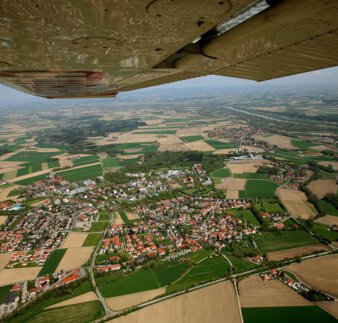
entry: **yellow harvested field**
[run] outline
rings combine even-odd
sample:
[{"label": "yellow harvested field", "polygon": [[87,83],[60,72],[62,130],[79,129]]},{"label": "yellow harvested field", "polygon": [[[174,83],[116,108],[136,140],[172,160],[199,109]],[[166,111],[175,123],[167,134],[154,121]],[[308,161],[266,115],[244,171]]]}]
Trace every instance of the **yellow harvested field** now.
[{"label": "yellow harvested field", "polygon": [[335,179],[316,179],[318,180],[311,181],[307,186],[310,190],[313,193],[320,199],[322,199],[327,193],[331,193],[336,194],[337,192],[338,186]]},{"label": "yellow harvested field", "polygon": [[227,178],[223,178],[219,181],[220,182],[215,184],[216,188],[220,189],[231,190],[244,190],[246,181],[246,179],[234,178],[229,177]]},{"label": "yellow harvested field", "polygon": [[302,281],[316,289],[318,289],[336,297],[338,297],[338,254],[333,254],[325,256],[313,258],[308,260],[304,260],[298,264],[293,264],[286,267],[289,270],[297,275]]},{"label": "yellow harvested field", "polygon": [[117,155],[117,158],[121,160],[124,160],[137,158],[141,155],[138,154],[134,154],[136,155]]},{"label": "yellow harvested field", "polygon": [[260,141],[264,141],[271,145],[275,145],[280,148],[287,149],[297,149],[291,144],[291,140],[292,138],[286,136],[278,135],[272,135],[268,136],[260,135],[255,135],[253,136],[256,140]]},{"label": "yellow harvested field", "polygon": [[[12,186],[4,188],[1,188],[0,191],[0,202],[6,200],[8,195],[11,191],[20,187],[21,186],[15,185]],[[16,199],[12,196],[11,199],[14,200]]]},{"label": "yellow harvested field", "polygon": [[114,223],[115,225],[124,224],[124,222],[120,216],[118,212],[114,212]]},{"label": "yellow harvested field", "polygon": [[263,149],[259,147],[249,146],[242,145],[240,148],[243,150],[246,150],[250,152],[259,153],[263,153],[264,151]]},{"label": "yellow harvested field", "polygon": [[159,151],[187,151],[189,150],[181,140],[177,137],[173,135],[169,135],[165,137],[158,138],[157,141],[159,144]]},{"label": "yellow harvested field", "polygon": [[201,141],[189,142],[185,143],[186,147],[188,147],[188,149],[194,151],[214,151],[215,149],[204,141],[203,140],[199,140]]},{"label": "yellow harvested field", "polygon": [[4,224],[6,221],[8,216],[3,215],[5,216],[0,216],[0,225]]},{"label": "yellow harvested field", "polygon": [[324,145],[321,145],[317,146],[312,146],[308,148],[319,151],[326,150],[330,149],[330,147]]},{"label": "yellow harvested field", "polygon": [[113,310],[119,311],[135,305],[143,303],[148,301],[151,300],[157,296],[161,295],[165,292],[165,288],[161,288],[153,290],[152,290],[136,293],[109,298],[105,299],[108,306]]},{"label": "yellow harvested field", "polygon": [[[4,268],[5,268],[9,261],[9,260],[15,252],[9,252],[5,253],[0,253],[0,274]],[[0,283],[1,285],[1,280]]]},{"label": "yellow harvested field", "polygon": [[143,148],[135,148],[133,149],[125,149],[123,150],[127,153],[137,153],[143,150]]},{"label": "yellow harvested field", "polygon": [[323,244],[315,244],[311,245],[299,247],[298,247],[285,250],[270,252],[267,254],[268,259],[271,260],[277,261],[282,260],[288,258],[293,258],[295,257],[313,253],[319,251],[326,251],[330,249],[329,247]]},{"label": "yellow harvested field", "polygon": [[310,306],[313,304],[307,300],[281,282],[277,280],[273,280],[265,282],[258,276],[256,275],[243,280],[239,282],[239,289],[240,301],[241,307],[245,308],[258,307],[271,307],[294,306]]},{"label": "yellow harvested field", "polygon": [[129,220],[139,219],[141,217],[135,212],[131,212],[127,211],[125,212]]},{"label": "yellow harvested field", "polygon": [[305,219],[313,218],[316,214],[315,210],[311,208],[307,201],[307,198],[304,192],[296,190],[286,189],[278,189],[277,194],[281,201],[287,209],[291,215],[297,218]]},{"label": "yellow harvested field", "polygon": [[146,125],[157,125],[163,122],[165,120],[161,119],[151,119],[150,120],[146,120],[144,121],[148,124]]},{"label": "yellow harvested field", "polygon": [[202,128],[200,127],[189,127],[185,128],[181,128],[177,130],[176,135],[179,137],[189,136],[202,135],[203,133]]},{"label": "yellow harvested field", "polygon": [[76,159],[76,158],[90,156],[87,154],[75,154],[71,155],[67,154],[61,154],[63,155],[58,155],[53,157],[56,158],[60,161],[59,162],[61,168],[66,167],[70,167],[73,165],[72,161]]},{"label": "yellow harvested field", "polygon": [[333,316],[337,319],[338,319],[338,302],[336,301],[318,301],[320,302],[315,302],[315,306],[316,305],[320,307],[327,312]]},{"label": "yellow harvested field", "polygon": [[227,163],[227,167],[230,169],[231,173],[235,174],[250,173],[256,173],[258,166],[256,166],[252,164],[243,164]]},{"label": "yellow harvested field", "polygon": [[338,171],[338,162],[334,161],[322,161],[320,162],[319,163],[319,164],[325,166],[329,167],[331,165],[334,170],[337,171]]},{"label": "yellow harvested field", "polygon": [[10,284],[21,281],[30,280],[34,280],[37,276],[41,269],[41,267],[31,267],[27,268],[21,268],[9,269],[5,269],[0,272],[0,286],[4,286]]},{"label": "yellow harvested field", "polygon": [[238,199],[239,197],[239,191],[237,190],[227,190],[226,193],[226,199]]},{"label": "yellow harvested field", "polygon": [[88,261],[94,249],[94,247],[71,247],[73,248],[68,248],[57,268],[56,271],[57,272],[61,271],[61,269],[66,270],[70,270],[75,269],[80,267]]},{"label": "yellow harvested field", "polygon": [[315,222],[331,226],[332,225],[338,225],[338,216],[327,215],[323,217],[321,217],[316,219]]},{"label": "yellow harvested field", "polygon": [[57,152],[61,151],[57,148],[35,148],[34,146],[34,151],[41,153]]},{"label": "yellow harvested field", "polygon": [[215,155],[219,155],[228,154],[232,152],[236,152],[238,150],[235,148],[228,148],[226,149],[219,149],[214,151],[213,154]]},{"label": "yellow harvested field", "polygon": [[234,289],[231,282],[227,281],[181,295],[144,308],[138,311],[132,313],[126,316],[123,316],[108,322],[115,323],[171,323],[175,322],[180,323],[198,323],[213,322],[236,323],[242,323],[240,310]]},{"label": "yellow harvested field", "polygon": [[86,293],[69,299],[53,305],[45,308],[46,309],[50,309],[55,308],[72,305],[84,303],[98,300],[97,295],[92,291]]},{"label": "yellow harvested field", "polygon": [[67,237],[66,239],[60,248],[68,248],[81,247],[83,243],[86,239],[88,235],[88,233],[78,232],[71,232]]}]

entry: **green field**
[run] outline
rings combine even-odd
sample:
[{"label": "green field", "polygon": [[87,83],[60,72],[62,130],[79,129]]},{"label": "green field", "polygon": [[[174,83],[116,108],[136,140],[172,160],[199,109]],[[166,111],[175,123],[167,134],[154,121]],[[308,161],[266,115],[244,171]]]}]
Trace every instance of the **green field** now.
[{"label": "green field", "polygon": [[244,319],[244,323],[309,323],[336,323],[337,320],[321,308],[317,306],[296,306],[292,307],[273,307],[251,308],[242,308],[242,314]]},{"label": "green field", "polygon": [[312,230],[316,235],[324,237],[330,240],[331,241],[338,241],[338,232],[330,231],[330,226],[323,224],[314,222],[313,224],[313,228]]},{"label": "green field", "polygon": [[88,302],[79,304],[66,306],[58,308],[46,310],[43,311],[26,322],[39,323],[43,323],[52,321],[56,323],[68,323],[79,322],[83,323],[88,322],[93,322],[98,319],[104,316],[105,312],[100,302],[98,301],[92,301]]},{"label": "green field", "polygon": [[236,216],[241,218],[251,224],[257,226],[259,226],[259,223],[254,215],[250,209],[246,209],[242,210],[238,209],[231,209],[229,212],[233,213]]},{"label": "green field", "polygon": [[233,177],[237,178],[254,179],[266,179],[268,178],[268,174],[260,173],[243,173],[241,174],[234,174]]},{"label": "green field", "polygon": [[56,249],[49,255],[45,263],[40,271],[38,275],[38,277],[54,273],[59,264],[67,250],[68,249]]},{"label": "green field", "polygon": [[199,262],[203,259],[211,255],[214,251],[211,249],[202,249],[194,252],[189,255],[188,258],[192,260],[191,261],[195,263],[195,264]]},{"label": "green field", "polygon": [[283,213],[285,212],[278,202],[274,199],[264,199],[258,201],[257,206],[263,211],[271,213]]},{"label": "green field", "polygon": [[80,157],[79,159],[75,159],[73,162],[73,166],[78,166],[88,164],[96,163],[100,161],[99,157],[95,155],[92,155],[88,156]]},{"label": "green field", "polygon": [[209,144],[211,146],[216,149],[221,149],[236,148],[239,146],[234,143],[230,142],[223,142],[211,139],[208,139],[204,141]]},{"label": "green field", "polygon": [[298,148],[305,149],[306,149],[313,146],[319,146],[319,144],[314,142],[300,140],[292,139],[291,142],[292,145]]},{"label": "green field", "polygon": [[78,296],[91,291],[91,287],[88,281],[82,283],[77,287],[72,286],[72,288],[68,287],[66,293],[60,293],[56,295],[51,296],[46,299],[42,300],[41,302],[37,302],[33,304],[19,314],[17,316],[10,320],[10,322],[26,322],[31,319],[43,312],[43,309],[71,298]]},{"label": "green field", "polygon": [[264,197],[273,197],[278,186],[276,183],[270,181],[264,180],[247,180],[247,181],[245,185],[245,191],[241,191],[240,194],[240,198],[245,198]]},{"label": "green field", "polygon": [[35,163],[43,163],[54,156],[58,155],[62,152],[43,152],[43,153],[32,151],[26,151],[24,152],[20,152],[6,159],[8,161],[19,161]]},{"label": "green field", "polygon": [[220,256],[212,256],[212,259],[208,258],[204,260],[198,264],[192,267],[192,269],[183,277],[174,284],[167,287],[167,292],[173,292],[183,290],[203,282],[214,280],[218,278],[224,277],[226,273],[228,273],[230,266],[228,262],[224,258]]},{"label": "green field", "polygon": [[5,300],[8,293],[13,285],[8,285],[0,287],[0,304],[2,304]]},{"label": "green field", "polygon": [[126,159],[119,162],[121,166],[125,166],[137,163],[140,160],[137,158],[133,158],[129,159]]},{"label": "green field", "polygon": [[129,220],[128,216],[126,215],[125,211],[120,211],[118,212],[121,218],[125,224],[130,224],[134,222],[136,220]]},{"label": "green field", "polygon": [[326,214],[332,215],[334,216],[338,216],[338,211],[335,207],[335,206],[328,202],[324,200],[320,200],[319,202],[320,206],[324,209]]},{"label": "green field", "polygon": [[235,268],[236,270],[236,272],[242,272],[251,270],[256,268],[257,266],[254,264],[244,259],[242,259],[229,255],[231,256],[227,256]]},{"label": "green field", "polygon": [[97,246],[100,241],[102,234],[100,233],[91,233],[93,234],[88,234],[88,235],[82,245],[83,247],[88,246]]},{"label": "green field", "polygon": [[101,232],[105,230],[109,225],[109,221],[105,221],[101,222],[92,222],[90,230],[90,232],[98,232],[102,231]]},{"label": "green field", "polygon": [[160,287],[159,282],[155,280],[155,277],[152,269],[147,269],[143,270],[140,270],[132,273],[127,276],[117,279],[113,281],[110,280],[110,274],[96,279],[97,284],[101,293],[105,297],[110,297],[139,292],[158,288]]},{"label": "green field", "polygon": [[229,177],[231,176],[230,172],[228,168],[223,168],[216,170],[210,173],[211,178],[212,177],[221,178]]},{"label": "green field", "polygon": [[319,162],[320,161],[333,161],[335,157],[329,156],[321,156],[315,157],[308,155],[301,151],[290,151],[278,150],[280,151],[274,153],[270,153],[267,155],[277,158],[282,158],[293,162],[298,166],[304,165],[310,161],[315,161]]},{"label": "green field", "polygon": [[270,232],[261,232],[261,235],[256,235],[255,238],[257,244],[259,248],[262,252],[269,252],[297,247],[318,243],[318,241],[308,233],[302,229],[297,231],[292,231]]},{"label": "green field", "polygon": [[32,177],[22,180],[16,181],[15,184],[23,185],[24,186],[29,185],[37,181],[46,179],[47,175],[48,174],[43,174],[41,175],[40,175]]},{"label": "green field", "polygon": [[202,140],[205,138],[199,135],[194,135],[196,136],[188,136],[178,137],[184,142],[192,142]]},{"label": "green field", "polygon": [[48,160],[48,168],[59,168],[60,166],[59,160],[55,158]]},{"label": "green field", "polygon": [[111,218],[110,214],[106,211],[101,211],[99,214],[99,221],[101,221],[110,220]]},{"label": "green field", "polygon": [[104,297],[110,297],[123,295],[133,293],[150,290],[165,286],[175,281],[185,272],[189,265],[186,263],[175,263],[173,264],[168,264],[162,268],[152,268],[139,270],[117,279],[110,275],[106,275],[97,279],[96,281],[100,291]]},{"label": "green field", "polygon": [[101,165],[96,165],[75,169],[67,170],[68,171],[57,172],[57,174],[67,180],[72,181],[80,181],[88,179],[92,179],[99,176],[102,176],[102,169]]},{"label": "green field", "polygon": [[108,157],[104,159],[103,158],[102,164],[103,162],[103,167],[107,168],[108,167],[118,167],[120,166],[118,161],[114,158],[112,157]]}]

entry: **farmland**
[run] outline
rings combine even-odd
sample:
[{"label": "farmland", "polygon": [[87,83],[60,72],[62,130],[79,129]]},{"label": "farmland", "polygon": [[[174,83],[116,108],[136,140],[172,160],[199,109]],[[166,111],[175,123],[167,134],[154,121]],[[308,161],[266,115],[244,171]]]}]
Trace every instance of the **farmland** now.
[{"label": "farmland", "polygon": [[151,305],[140,310],[118,318],[109,322],[114,323],[128,323],[132,322],[145,323],[158,323],[160,318],[161,323],[182,322],[192,322],[196,323],[213,322],[222,322],[241,323],[240,311],[233,286],[230,281],[217,284],[175,297],[156,304]]},{"label": "farmland", "polygon": [[211,139],[206,139],[205,142],[211,146],[216,149],[220,149],[235,148],[237,147],[237,145],[233,143],[229,142],[223,142]]},{"label": "farmland", "polygon": [[191,270],[183,277],[175,283],[169,286],[167,289],[168,292],[173,292],[185,289],[200,283],[216,279],[225,276],[226,272],[228,272],[230,267],[229,263],[221,256],[215,257],[217,256],[212,256],[212,259],[208,258],[199,263],[191,268]]},{"label": "farmland", "polygon": [[240,198],[267,197],[273,197],[278,186],[276,183],[270,181],[264,180],[247,180],[246,183],[244,192],[240,192]]},{"label": "farmland", "polygon": [[211,176],[214,177],[221,177],[221,178],[225,177],[229,177],[231,175],[229,170],[226,168],[223,168],[216,170],[210,173]]},{"label": "farmland", "polygon": [[55,295],[51,296],[46,299],[36,303],[28,307],[26,311],[22,312],[9,322],[25,322],[31,319],[33,319],[42,312],[46,308],[75,297],[82,295],[91,291],[90,285],[88,281],[84,281],[79,286],[70,288],[68,293],[58,293]]},{"label": "farmland", "polygon": [[39,276],[42,276],[54,273],[65,254],[67,250],[68,249],[57,249],[52,252],[47,259],[40,272],[39,271]]},{"label": "farmland", "polygon": [[87,235],[85,242],[84,240],[82,247],[83,246],[97,246],[101,238],[102,233],[92,233]]},{"label": "farmland", "polygon": [[261,235],[257,236],[255,239],[259,248],[263,252],[268,252],[286,249],[308,245],[317,243],[319,242],[304,230],[299,230],[297,231],[282,231],[277,233],[271,232],[261,232]]},{"label": "farmland", "polygon": [[57,174],[62,177],[68,180],[73,181],[79,181],[94,178],[102,175],[102,168],[100,164],[96,165],[88,166],[70,170],[59,172]]},{"label": "farmland", "polygon": [[38,323],[40,322],[42,323],[48,321],[52,317],[54,322],[69,322],[69,323],[77,321],[86,322],[92,322],[98,319],[104,315],[104,311],[100,302],[98,300],[89,302],[52,309],[46,310],[35,316],[26,322]]},{"label": "farmland", "polygon": [[184,142],[192,142],[201,140],[205,139],[203,137],[199,135],[194,135],[196,136],[188,136],[178,137]]},{"label": "farmland", "polygon": [[295,306],[293,307],[275,307],[253,308],[242,308],[242,312],[244,320],[244,323],[268,323],[272,322],[279,323],[291,322],[304,323],[311,323],[315,322],[328,323],[333,323],[337,320],[318,306]]},{"label": "farmland", "polygon": [[106,275],[97,279],[97,283],[99,287],[100,291],[104,297],[111,297],[133,293],[150,290],[165,286],[179,278],[183,273],[186,268],[186,264],[175,264],[164,268],[154,269],[149,269],[139,270],[128,275],[124,277],[117,279],[112,276]]}]

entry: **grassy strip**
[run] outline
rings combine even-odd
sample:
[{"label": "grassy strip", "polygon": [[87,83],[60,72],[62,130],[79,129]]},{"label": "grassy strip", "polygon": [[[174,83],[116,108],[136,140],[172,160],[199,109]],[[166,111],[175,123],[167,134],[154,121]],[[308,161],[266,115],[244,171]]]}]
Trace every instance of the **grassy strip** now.
[{"label": "grassy strip", "polygon": [[67,250],[68,249],[56,249],[49,255],[45,263],[39,273],[38,276],[43,276],[51,274],[53,274],[58,266],[63,257]]},{"label": "grassy strip", "polygon": [[270,232],[261,232],[261,234],[255,237],[256,242],[259,248],[263,252],[269,252],[298,247],[314,244],[319,242],[317,240],[304,230],[298,230],[296,231],[292,231]]},{"label": "grassy strip", "polygon": [[102,234],[100,233],[94,233],[92,234],[88,234],[88,235],[82,245],[83,247],[92,246],[97,246],[99,243],[101,239]]}]

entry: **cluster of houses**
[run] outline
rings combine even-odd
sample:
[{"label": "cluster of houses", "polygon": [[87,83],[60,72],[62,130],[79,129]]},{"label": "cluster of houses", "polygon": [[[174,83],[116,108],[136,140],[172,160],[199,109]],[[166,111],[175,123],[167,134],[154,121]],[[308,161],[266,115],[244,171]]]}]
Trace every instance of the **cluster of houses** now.
[{"label": "cluster of houses", "polygon": [[[170,200],[162,200],[154,204],[137,206],[135,211],[142,220],[128,225],[120,224],[113,224],[108,231],[99,251],[99,255],[110,254],[117,254],[122,251],[127,253],[137,266],[149,259],[159,257],[163,260],[172,260],[198,250],[207,245],[220,249],[224,248],[231,239],[239,241],[249,235],[257,233],[257,228],[238,216],[234,215],[234,209],[251,207],[249,203],[244,200],[238,201],[232,201],[213,198],[191,197],[181,197]],[[101,271],[118,270],[124,266],[119,257],[113,256],[104,261],[104,266],[97,269]],[[122,265],[122,267],[115,266],[110,267],[107,265]]]},{"label": "cluster of houses", "polygon": [[243,143],[243,140],[250,137],[256,130],[249,126],[234,127],[232,126],[222,126],[214,129],[208,132],[208,137],[213,138],[217,137],[218,138],[231,139],[235,141],[240,144],[245,144],[247,143]]},{"label": "cluster of houses", "polygon": [[9,262],[6,267],[7,268],[14,268],[36,266],[43,266],[52,250],[53,249],[48,249],[44,250],[40,249],[37,249],[33,251],[19,251],[15,252],[11,258],[10,257]]},{"label": "cluster of houses", "polygon": [[201,165],[195,165],[193,170],[189,169],[178,169],[165,171],[151,172],[147,174],[142,173],[126,174],[129,176],[134,178],[128,182],[123,184],[115,185],[111,188],[111,195],[107,192],[109,196],[129,201],[135,201],[143,199],[147,197],[155,196],[160,193],[182,188],[193,188],[196,184],[196,180],[203,185],[212,185],[212,181],[205,171],[203,171]]}]

